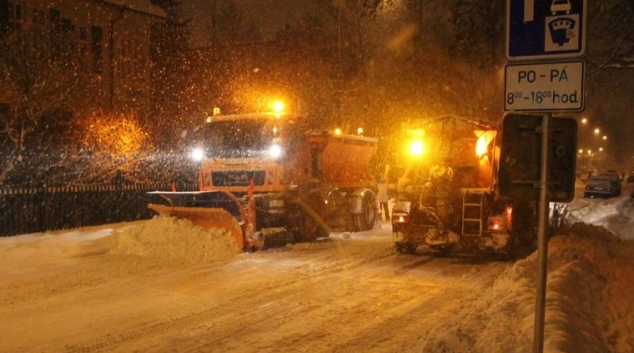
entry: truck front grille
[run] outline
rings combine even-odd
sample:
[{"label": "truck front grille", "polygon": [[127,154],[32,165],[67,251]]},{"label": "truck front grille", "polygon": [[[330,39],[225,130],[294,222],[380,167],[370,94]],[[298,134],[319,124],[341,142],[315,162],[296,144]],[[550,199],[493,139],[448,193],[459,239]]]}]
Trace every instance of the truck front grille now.
[{"label": "truck front grille", "polygon": [[255,186],[260,186],[264,185],[265,177],[265,171],[259,170],[254,171],[252,170],[248,171],[240,170],[235,171],[216,171],[212,173],[212,177],[213,185],[218,186],[248,186],[251,180],[253,180]]}]

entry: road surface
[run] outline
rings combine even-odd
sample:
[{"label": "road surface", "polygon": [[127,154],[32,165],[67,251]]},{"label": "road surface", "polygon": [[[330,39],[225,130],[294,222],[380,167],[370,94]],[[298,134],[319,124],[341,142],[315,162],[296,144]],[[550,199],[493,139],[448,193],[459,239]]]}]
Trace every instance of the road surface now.
[{"label": "road surface", "polygon": [[6,352],[286,352],[373,352],[418,351],[429,345],[434,330],[442,330],[459,323],[462,310],[479,297],[511,263],[470,257],[454,258],[434,257],[422,246],[415,255],[399,255],[392,249],[390,224],[383,224],[380,229],[357,233],[333,233],[330,239],[310,244],[300,244],[254,253],[240,253],[223,261],[153,261],[145,256],[108,253],[98,241],[74,241],[69,245],[54,237],[13,244],[2,249],[4,261],[0,262],[5,269],[0,283],[1,351]]}]

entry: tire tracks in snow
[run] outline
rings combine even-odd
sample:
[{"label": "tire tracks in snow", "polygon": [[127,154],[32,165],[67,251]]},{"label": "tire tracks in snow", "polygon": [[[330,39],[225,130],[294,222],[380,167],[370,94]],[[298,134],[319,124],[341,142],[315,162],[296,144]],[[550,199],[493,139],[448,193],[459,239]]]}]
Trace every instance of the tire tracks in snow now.
[{"label": "tire tracks in snow", "polygon": [[[314,279],[351,270],[393,256],[393,252],[383,249],[368,257],[362,256],[354,256],[337,260],[327,261],[325,266],[310,264],[314,256],[309,256],[309,261],[298,269],[299,274],[288,277],[275,276],[272,281],[267,281],[258,288],[260,295],[242,295],[232,298],[230,306],[219,305],[185,315],[168,317],[159,323],[126,328],[126,332],[116,333],[109,333],[105,338],[87,345],[76,345],[67,347],[67,352],[95,352],[115,350],[122,346],[127,342],[136,341],[154,336],[160,336],[172,332],[178,333],[187,327],[204,325],[205,322],[222,322],[222,325],[214,324],[205,327],[212,330],[222,327],[221,332],[214,332],[214,336],[219,337],[230,336],[238,333],[244,329],[244,321],[238,318],[245,316],[250,316],[257,322],[255,315],[259,313],[262,317],[260,321],[271,320],[277,316],[286,314],[286,310],[297,310],[294,303],[303,296],[304,282],[296,282],[297,277],[304,279]],[[199,269],[194,277],[200,278],[205,275],[205,269]],[[269,256],[265,252],[257,256],[252,256],[256,259]],[[275,258],[267,265],[275,266]],[[320,250],[315,253],[321,258],[322,251]],[[287,302],[291,303],[289,308],[283,308]],[[288,255],[298,255],[291,251]],[[298,252],[300,260],[303,252]]]},{"label": "tire tracks in snow", "polygon": [[[126,261],[115,263],[108,261],[105,265],[114,267],[106,272],[115,276],[102,284],[103,277],[96,276],[97,283],[88,281],[90,274],[82,273],[73,291],[86,291],[85,304],[108,304],[114,309],[123,305],[131,312],[111,315],[106,310],[96,311],[94,329],[82,335],[81,328],[77,328],[77,337],[68,337],[61,352],[157,352],[258,351],[381,351],[382,344],[392,339],[418,340],[420,326],[402,327],[404,319],[419,323],[430,312],[442,293],[449,297],[463,298],[447,289],[469,285],[468,276],[479,276],[479,266],[466,266],[452,259],[436,258],[422,254],[407,256],[396,254],[387,238],[377,241],[362,238],[317,245],[313,248],[294,248],[241,255],[228,264],[169,269],[163,268],[148,268],[144,271],[129,270],[131,278],[125,276]],[[120,292],[119,285],[130,295],[125,298],[110,298]],[[58,310],[64,310],[64,303],[53,297]],[[388,331],[401,328],[397,337],[389,337]]]}]

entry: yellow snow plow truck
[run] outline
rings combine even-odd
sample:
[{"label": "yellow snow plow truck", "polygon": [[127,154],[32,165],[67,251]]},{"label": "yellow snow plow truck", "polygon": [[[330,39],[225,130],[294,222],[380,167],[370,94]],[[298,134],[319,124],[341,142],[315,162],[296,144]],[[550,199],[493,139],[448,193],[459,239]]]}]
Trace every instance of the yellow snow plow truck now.
[{"label": "yellow snow plow truck", "polygon": [[536,203],[532,201],[514,200],[499,196],[496,186],[500,148],[496,145],[498,129],[486,123],[455,116],[443,116],[408,124],[402,131],[403,139],[408,150],[402,155],[409,155],[408,166],[397,182],[397,197],[394,203],[392,221],[393,239],[397,252],[413,254],[420,245],[427,245],[430,249],[443,253],[456,252],[472,252],[511,255],[517,245],[534,243],[536,235]]},{"label": "yellow snow plow truck", "polygon": [[197,132],[198,146],[203,156],[199,176],[199,192],[150,192],[163,200],[163,204],[151,203],[148,207],[156,212],[190,220],[195,224],[206,228],[219,227],[231,232],[239,246],[250,251],[297,242],[312,241],[329,235],[329,231],[334,228],[357,231],[373,229],[378,214],[373,177],[369,170],[369,163],[376,150],[378,139],[332,131],[311,131],[300,118],[280,113],[261,113],[212,116]]}]

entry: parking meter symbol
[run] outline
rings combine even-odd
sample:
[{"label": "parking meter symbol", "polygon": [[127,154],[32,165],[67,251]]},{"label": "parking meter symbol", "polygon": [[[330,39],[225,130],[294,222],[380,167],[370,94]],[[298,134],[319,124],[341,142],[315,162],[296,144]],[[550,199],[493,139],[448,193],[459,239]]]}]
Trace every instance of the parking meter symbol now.
[{"label": "parking meter symbol", "polygon": [[576,24],[575,20],[565,17],[563,18],[557,18],[549,22],[548,26],[552,41],[560,46],[567,44],[574,36],[574,29]]}]

